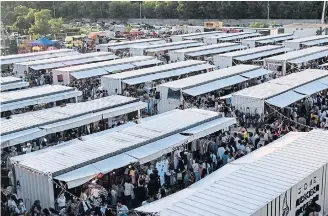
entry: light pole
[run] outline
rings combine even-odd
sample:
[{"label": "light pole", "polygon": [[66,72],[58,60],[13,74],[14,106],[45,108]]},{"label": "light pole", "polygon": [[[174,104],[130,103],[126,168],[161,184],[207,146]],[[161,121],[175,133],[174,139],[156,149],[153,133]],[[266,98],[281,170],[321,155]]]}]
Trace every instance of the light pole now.
[{"label": "light pole", "polygon": [[325,17],[326,5],[326,1],[324,1],[322,14],[321,23],[322,24],[326,23],[325,22]]},{"label": "light pole", "polygon": [[140,17],[139,15],[140,19],[140,25],[141,23],[141,16],[142,6],[142,2],[139,2],[140,6],[140,10],[139,13]]},{"label": "light pole", "polygon": [[268,2],[267,8],[268,12],[267,22],[268,26],[270,22],[269,21],[270,17],[269,19],[270,15],[270,11],[269,0]]},{"label": "light pole", "polygon": [[53,13],[54,19],[56,17],[55,14],[55,1],[53,1]]}]

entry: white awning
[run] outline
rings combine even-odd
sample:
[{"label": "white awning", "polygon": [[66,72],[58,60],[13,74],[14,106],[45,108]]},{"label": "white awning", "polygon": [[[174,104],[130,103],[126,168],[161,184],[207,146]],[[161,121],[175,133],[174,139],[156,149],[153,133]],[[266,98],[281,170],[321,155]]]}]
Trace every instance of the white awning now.
[{"label": "white awning", "polygon": [[60,62],[56,62],[56,63],[47,64],[37,65],[33,65],[29,68],[32,68],[34,70],[39,70],[53,68],[63,67],[66,66],[65,64]]},{"label": "white awning", "polygon": [[267,75],[273,72],[262,68],[261,69],[255,70],[253,70],[239,75],[250,79],[262,76]]},{"label": "white awning", "polygon": [[251,53],[248,55],[244,55],[239,57],[235,57],[234,59],[240,61],[247,61],[256,59],[273,55],[286,52],[289,51],[291,51],[291,49],[283,47],[282,48],[266,51],[263,52]]},{"label": "white awning", "polygon": [[311,95],[327,89],[328,89],[328,85],[326,85],[319,81],[316,81],[309,83],[305,85],[299,87],[293,90],[296,92],[307,95]]},{"label": "white awning", "polygon": [[82,95],[82,91],[78,91],[74,90],[76,91],[71,91],[60,93],[55,94],[51,94],[46,96],[30,99],[25,99],[27,100],[21,99],[21,100],[5,104],[2,104],[0,105],[1,111],[5,111],[14,110],[20,108],[26,107],[31,105],[42,104],[58,101],[71,98],[74,98]]},{"label": "white awning", "polygon": [[17,144],[23,143],[46,135],[46,131],[38,128],[32,128],[30,129],[21,131],[5,135],[1,136],[1,149],[8,147],[13,146]]},{"label": "white awning", "polygon": [[264,40],[256,41],[257,43],[264,44],[273,43],[283,41],[293,39],[297,37],[293,35],[287,35],[289,36],[279,37],[273,38]]},{"label": "white awning", "polygon": [[217,119],[192,128],[185,131],[181,132],[181,134],[191,134],[193,139],[197,139],[209,135],[218,131],[226,128],[233,125],[234,124],[236,124],[236,119],[234,118],[226,118],[224,117]]},{"label": "white awning", "polygon": [[103,67],[103,69],[104,69],[108,72],[118,71],[123,70],[132,69],[136,67],[137,66],[135,66],[131,64],[122,64],[118,65],[106,67]]},{"label": "white awning", "polygon": [[266,102],[277,107],[278,107],[282,108],[294,103],[294,102],[298,102],[297,101],[302,99],[307,96],[302,94],[297,93],[292,90],[291,90],[284,93],[266,100]]},{"label": "white awning", "polygon": [[187,43],[178,45],[174,45],[173,47],[173,45],[164,47],[155,48],[151,49],[147,49],[146,47],[145,51],[148,53],[159,52],[169,50],[174,50],[187,48],[192,47],[201,46],[204,44],[200,43],[196,43],[197,42],[193,43]]},{"label": "white awning", "polygon": [[228,41],[240,39],[252,37],[261,36],[261,34],[257,33],[252,33],[248,34],[245,34],[233,36],[222,38],[219,39],[219,41]]},{"label": "white awning", "polygon": [[124,153],[135,158],[137,158],[141,165],[142,164],[143,164],[158,158],[167,153],[172,152],[172,148],[178,146],[179,146],[187,142],[189,137],[178,134],[176,134],[165,138],[151,143],[132,150]]},{"label": "white awning", "polygon": [[294,59],[289,61],[289,63],[295,64],[299,64],[313,60],[328,56],[328,51],[323,51],[325,52],[320,52],[311,54],[300,58]]},{"label": "white awning", "polygon": [[54,133],[70,129],[78,127],[89,124],[93,122],[99,121],[102,119],[102,115],[98,115],[91,113],[86,115],[85,115],[70,119],[43,126],[40,126],[40,128],[45,129],[48,135],[49,134]]},{"label": "white awning", "polygon": [[191,88],[183,90],[184,93],[192,96],[196,96],[200,95],[223,88],[240,83],[246,81],[247,79],[238,75],[237,76],[233,76],[228,78],[222,79],[208,83]]},{"label": "white awning", "polygon": [[324,38],[324,39],[310,41],[306,42],[302,42],[301,44],[307,46],[313,46],[322,44],[327,43],[328,43],[328,38]]},{"label": "white awning", "polygon": [[206,55],[217,54],[231,51],[243,49],[245,48],[245,46],[239,45],[237,46],[230,46],[224,47],[213,49],[212,49],[201,51],[189,53],[189,55],[187,52],[186,56],[196,57],[197,56],[202,56]]},{"label": "white awning", "polygon": [[140,67],[148,65],[154,65],[162,63],[163,62],[157,59],[152,59],[150,60],[137,62],[131,63],[134,65],[138,67]]},{"label": "white awning", "polygon": [[72,76],[77,79],[82,79],[92,77],[104,75],[109,73],[103,68],[96,68],[94,69],[88,70],[75,72],[71,73]]},{"label": "white awning", "polygon": [[328,85],[328,77],[324,77],[326,78],[322,78],[318,80],[317,81],[322,83],[326,85]]},{"label": "white awning", "polygon": [[134,163],[138,161],[134,158],[125,154],[120,154],[113,157],[85,166],[55,177],[53,178],[67,183],[68,189],[76,187],[81,185],[87,182],[98,175],[99,173],[106,174],[115,169],[123,167],[129,165],[130,163]]},{"label": "white awning", "polygon": [[20,81],[22,82],[17,82],[6,84],[0,84],[0,87],[1,91],[11,90],[16,89],[25,88],[23,87],[28,87],[29,85],[29,83],[24,81]]},{"label": "white awning", "polygon": [[165,72],[152,74],[144,76],[128,79],[121,81],[129,85],[134,85],[142,83],[150,82],[150,81],[162,79],[172,77],[179,76],[185,74],[212,68],[215,66],[207,64],[206,64],[203,64],[199,65],[188,67],[178,69]]}]

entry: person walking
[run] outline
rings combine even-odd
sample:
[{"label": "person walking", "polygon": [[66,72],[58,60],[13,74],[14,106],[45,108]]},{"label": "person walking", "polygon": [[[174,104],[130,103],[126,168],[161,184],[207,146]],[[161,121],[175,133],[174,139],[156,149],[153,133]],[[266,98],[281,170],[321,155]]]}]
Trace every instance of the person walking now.
[{"label": "person walking", "polygon": [[131,178],[130,177],[127,181],[126,183],[125,181],[124,188],[124,198],[125,204],[129,207],[131,207],[132,199],[132,195],[134,187],[131,182]]}]

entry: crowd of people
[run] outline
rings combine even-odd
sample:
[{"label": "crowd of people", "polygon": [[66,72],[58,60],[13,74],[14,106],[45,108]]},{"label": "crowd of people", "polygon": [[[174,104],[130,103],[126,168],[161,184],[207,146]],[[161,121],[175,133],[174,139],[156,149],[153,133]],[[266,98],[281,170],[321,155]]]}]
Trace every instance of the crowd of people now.
[{"label": "crowd of people", "polygon": [[[8,167],[8,158],[18,155],[18,152],[26,154],[50,146],[49,143],[60,143],[80,137],[84,135],[108,129],[104,121],[91,131],[86,128],[65,131],[64,135],[58,135],[52,140],[45,139],[39,143],[35,142],[20,146],[19,152],[14,148],[2,153],[2,163],[9,171],[8,175],[10,183],[8,187],[2,185],[1,192],[1,215],[19,216],[23,215],[34,216],[90,216],[126,216],[132,213],[134,208],[151,203],[170,194],[183,189],[197,182],[229,163],[248,154],[257,149],[268,144],[291,131],[306,131],[316,128],[328,129],[328,97],[327,92],[321,92],[283,109],[279,109],[268,104],[265,115],[252,115],[235,110],[231,105],[229,99],[220,99],[221,95],[226,95],[237,91],[245,86],[235,85],[223,92],[217,92],[198,97],[185,97],[185,103],[179,108],[195,107],[214,110],[228,116],[236,117],[238,122],[236,128],[226,131],[219,131],[208,137],[193,141],[177,149],[160,159],[154,164],[148,163],[142,166],[138,165],[129,165],[124,171],[121,177],[117,179],[109,186],[104,186],[102,177],[98,177],[80,187],[80,194],[73,194],[61,186],[61,191],[56,198],[55,209],[44,205],[38,200],[34,201],[33,205],[27,210],[25,200],[16,196],[12,172]],[[108,92],[100,88],[100,78],[88,78],[81,80],[74,80],[69,85],[83,92],[81,100],[85,101],[108,96]],[[146,100],[155,96],[155,90],[144,85],[129,87],[123,90],[123,96],[142,97]],[[29,81],[31,87],[52,83],[52,74],[44,71],[33,71],[24,78]],[[84,53],[94,50],[95,42],[84,39],[81,47],[76,47],[80,52]],[[300,68],[318,68],[320,62],[312,61]],[[266,78],[261,79],[255,79],[247,83],[247,87],[265,82]],[[120,51],[115,53],[122,58],[132,56],[128,51]],[[158,80],[158,83],[164,83],[173,79]],[[105,43],[109,41],[102,38],[98,43]],[[160,59],[164,58],[168,63],[167,55],[163,56],[159,55]]]},{"label": "crowd of people", "polygon": [[[142,169],[137,166],[131,165],[124,170],[123,177],[114,182],[110,187],[105,189],[100,178],[82,186],[81,193],[71,196],[63,190],[61,194],[57,197],[55,208],[42,208],[40,201],[35,201],[33,206],[27,210],[24,205],[24,200],[17,198],[12,187],[2,188],[2,213],[10,215],[20,215],[27,213],[34,216],[45,215],[70,215],[74,216],[85,215],[117,215],[122,216],[127,215],[132,212],[134,208],[150,203],[189,186],[205,177],[221,167],[239,158],[272,141],[276,138],[267,132],[257,129],[253,132],[243,126],[229,131],[219,131],[213,134],[209,137],[194,141],[175,150],[172,155],[166,156],[157,161],[156,165],[147,163]],[[163,175],[162,166],[157,164],[164,160],[168,170]]]}]

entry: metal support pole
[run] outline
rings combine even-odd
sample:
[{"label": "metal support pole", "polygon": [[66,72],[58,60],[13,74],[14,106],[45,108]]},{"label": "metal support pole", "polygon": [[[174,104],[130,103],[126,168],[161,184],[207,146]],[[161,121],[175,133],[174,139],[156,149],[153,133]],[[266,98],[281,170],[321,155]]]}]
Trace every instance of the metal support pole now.
[{"label": "metal support pole", "polygon": [[140,25],[141,23],[141,16],[142,6],[142,2],[138,3],[140,4],[140,13],[139,11],[140,19]]}]

